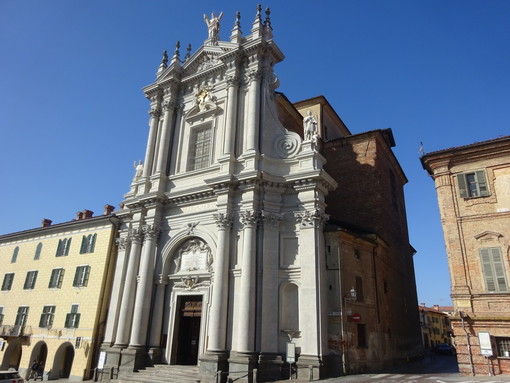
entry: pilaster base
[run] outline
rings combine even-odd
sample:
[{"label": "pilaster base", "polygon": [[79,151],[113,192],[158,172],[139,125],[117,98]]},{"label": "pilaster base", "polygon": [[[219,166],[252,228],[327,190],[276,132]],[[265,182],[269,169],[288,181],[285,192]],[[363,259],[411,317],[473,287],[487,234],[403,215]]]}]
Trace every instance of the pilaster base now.
[{"label": "pilaster base", "polygon": [[104,367],[104,369],[114,368],[118,368],[120,366],[121,356],[121,349],[117,347],[103,346],[102,346],[101,350],[106,352],[106,357]]},{"label": "pilaster base", "polygon": [[148,352],[148,361],[150,366],[154,366],[156,364],[160,364],[162,359],[162,349],[158,347],[159,348],[150,348]]},{"label": "pilaster base", "polygon": [[296,365],[298,378],[300,380],[313,381],[321,379],[325,376],[325,367],[322,361],[318,356],[306,355],[301,355],[297,361]]},{"label": "pilaster base", "polygon": [[234,351],[230,353],[229,364],[229,373],[228,378],[237,383],[257,383],[257,369],[256,371],[257,363],[257,355],[254,353],[234,352]]},{"label": "pilaster base", "polygon": [[264,382],[278,380],[282,379],[282,371],[283,361],[281,355],[274,353],[260,353],[258,361],[258,366],[257,375],[258,381]]},{"label": "pilaster base", "polygon": [[[228,369],[228,351],[208,351],[200,357],[200,377],[202,383],[224,383],[227,381]],[[217,374],[220,377],[217,381]]]}]

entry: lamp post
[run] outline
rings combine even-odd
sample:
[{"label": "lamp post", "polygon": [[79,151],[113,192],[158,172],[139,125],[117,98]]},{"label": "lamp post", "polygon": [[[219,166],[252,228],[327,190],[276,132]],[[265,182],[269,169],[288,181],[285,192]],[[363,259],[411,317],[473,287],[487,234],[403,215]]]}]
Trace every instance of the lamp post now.
[{"label": "lamp post", "polygon": [[347,303],[351,303],[357,300],[357,291],[353,286],[347,293],[342,296],[341,319],[342,348],[342,374],[347,375],[349,371],[348,359],[347,355],[346,342],[346,309]]}]

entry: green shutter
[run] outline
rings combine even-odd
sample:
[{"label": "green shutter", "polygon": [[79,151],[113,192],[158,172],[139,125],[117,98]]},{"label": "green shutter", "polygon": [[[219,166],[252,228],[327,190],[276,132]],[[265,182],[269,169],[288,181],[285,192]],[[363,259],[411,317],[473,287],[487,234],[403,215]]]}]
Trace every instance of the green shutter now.
[{"label": "green shutter", "polygon": [[62,255],[62,247],[63,245],[62,240],[59,240],[57,248],[56,255],[58,257]]},{"label": "green shutter", "polygon": [[23,289],[28,289],[29,285],[30,276],[30,272],[27,272],[26,278],[24,284]]},{"label": "green shutter", "polygon": [[488,196],[489,194],[486,178],[485,172],[484,170],[480,170],[475,172],[478,185],[480,196]]},{"label": "green shutter", "polygon": [[71,315],[72,315],[71,313],[67,313],[66,315],[65,324],[65,328],[70,328],[70,323]]},{"label": "green shutter", "polygon": [[69,238],[66,243],[65,252],[66,257],[69,253],[70,248],[71,244],[71,242],[72,238]]},{"label": "green shutter", "polygon": [[91,239],[91,244],[89,250],[89,252],[93,253],[95,248],[95,244],[97,236],[97,234],[94,234]]},{"label": "green shutter", "polygon": [[57,269],[53,269],[51,274],[50,279],[48,286],[48,288],[52,288],[55,284],[55,280],[56,272]]},{"label": "green shutter", "polygon": [[466,174],[457,174],[457,179],[460,196],[462,198],[468,198],[469,196],[465,175]]},{"label": "green shutter", "polygon": [[84,270],[84,274],[82,286],[87,286],[90,272],[90,266],[86,266]]},{"label": "green shutter", "polygon": [[76,269],[75,276],[74,275],[73,285],[74,287],[78,286],[79,277],[80,273],[80,269],[79,265]]},{"label": "green shutter", "polygon": [[480,252],[483,272],[486,284],[487,292],[496,292],[496,287],[495,282],[494,273],[492,268],[491,255],[488,248],[483,248],[485,249],[480,249]]},{"label": "green shutter", "polygon": [[62,284],[65,271],[64,269],[60,269],[60,272],[56,275],[58,275],[57,285],[58,289],[59,287],[60,289]]},{"label": "green shutter", "polygon": [[495,278],[497,286],[497,291],[502,292],[507,291],[507,286],[506,282],[505,271],[503,261],[501,254],[500,248],[491,248],[490,250],[492,257],[494,268]]},{"label": "green shutter", "polygon": [[75,315],[75,319],[74,328],[78,328],[79,326],[80,318],[81,314],[79,313],[75,314],[73,315]]},{"label": "green shutter", "polygon": [[84,236],[82,237],[82,241],[80,249],[80,254],[86,253],[87,242],[87,238],[88,237]]}]

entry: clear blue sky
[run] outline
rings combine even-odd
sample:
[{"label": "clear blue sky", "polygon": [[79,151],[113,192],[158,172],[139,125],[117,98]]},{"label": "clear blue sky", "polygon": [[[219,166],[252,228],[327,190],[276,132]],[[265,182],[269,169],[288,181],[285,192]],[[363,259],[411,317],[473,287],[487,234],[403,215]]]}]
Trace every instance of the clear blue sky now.
[{"label": "clear blue sky", "polygon": [[[4,169],[0,184],[0,233],[4,234],[39,226],[44,217],[59,223],[74,219],[77,211],[89,209],[100,215],[105,204],[119,206],[134,174],[133,162],[144,158],[148,129],[148,103],[140,88],[153,82],[164,48],[172,54],[177,40],[181,40],[181,58],[190,42],[194,52],[208,36],[202,14],[224,11],[221,27],[221,39],[228,39],[238,9],[241,13],[241,28],[248,35],[255,13],[257,1],[142,1],[0,0],[0,157]],[[397,144],[394,150],[409,180],[405,188],[411,244],[416,248],[415,263],[419,301],[428,304],[450,305],[450,283],[434,185],[419,163],[420,141],[428,152],[490,139],[510,134],[510,1],[430,0],[282,1],[262,4],[263,8],[270,7],[274,38],[287,58],[274,69],[281,82],[280,90],[293,102],[324,94],[353,133],[376,129],[392,128]]]}]

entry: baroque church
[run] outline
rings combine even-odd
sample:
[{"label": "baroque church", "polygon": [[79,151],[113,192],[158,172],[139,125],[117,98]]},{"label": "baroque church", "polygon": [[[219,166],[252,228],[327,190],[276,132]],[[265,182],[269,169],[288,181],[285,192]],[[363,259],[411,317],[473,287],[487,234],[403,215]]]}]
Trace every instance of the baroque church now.
[{"label": "baroque church", "polygon": [[249,35],[242,36],[239,12],[227,41],[220,38],[219,28],[223,13],[204,17],[209,36],[198,50],[181,58],[179,43],[170,59],[165,52],[154,82],[143,89],[150,103],[148,140],[144,162],[139,161],[129,190],[117,214],[121,221],[112,293],[102,349],[106,356],[105,367],[119,368],[120,377],[136,376],[151,366],[169,365],[192,366],[201,382],[265,382],[293,376],[313,380],[393,365],[420,352],[420,335],[413,261],[414,251],[408,239],[403,189],[407,179],[391,149],[395,144],[391,129],[352,134],[323,95],[295,103],[276,90],[280,86],[274,68],[285,57],[274,41],[269,9],[263,13],[259,5]]}]

